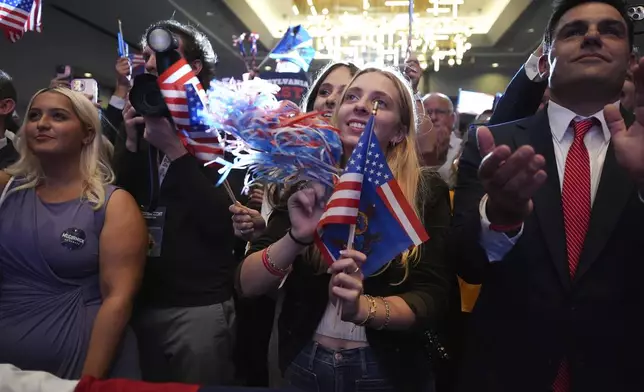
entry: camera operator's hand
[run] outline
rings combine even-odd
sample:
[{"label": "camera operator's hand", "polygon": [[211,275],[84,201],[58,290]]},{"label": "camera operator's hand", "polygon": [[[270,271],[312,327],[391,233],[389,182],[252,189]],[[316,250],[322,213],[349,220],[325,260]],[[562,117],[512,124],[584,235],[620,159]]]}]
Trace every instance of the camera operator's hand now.
[{"label": "camera operator's hand", "polygon": [[132,106],[128,100],[125,104],[123,112],[124,123],[126,132],[126,148],[131,152],[137,152],[137,144],[138,138],[137,129],[137,125],[145,123],[144,118],[137,115],[136,110]]},{"label": "camera operator's hand", "polygon": [[146,127],[145,129],[144,136],[145,140],[162,152],[172,161],[176,160],[186,154],[187,150],[179,138],[175,128],[166,117],[144,117]]},{"label": "camera operator's hand", "polygon": [[131,66],[128,57],[122,57],[117,59],[115,68],[117,75],[117,80],[116,89],[114,95],[123,99],[125,99],[129,91],[131,86],[130,82],[129,77],[131,73]]}]

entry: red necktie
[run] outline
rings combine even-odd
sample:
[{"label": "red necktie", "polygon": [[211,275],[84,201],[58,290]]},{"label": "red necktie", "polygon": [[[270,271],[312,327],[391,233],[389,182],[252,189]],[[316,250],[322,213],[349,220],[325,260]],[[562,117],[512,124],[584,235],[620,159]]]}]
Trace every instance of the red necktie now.
[{"label": "red necktie", "polygon": [[[593,118],[589,118],[581,121],[572,123],[574,131],[574,140],[568,152],[565,163],[562,199],[568,261],[570,277],[574,277],[579,261],[590,218],[591,206],[591,185],[590,162],[588,151],[584,143],[584,137],[594,124]],[[564,359],[561,363],[557,376],[553,384],[553,392],[570,392],[570,371],[568,362]]]}]

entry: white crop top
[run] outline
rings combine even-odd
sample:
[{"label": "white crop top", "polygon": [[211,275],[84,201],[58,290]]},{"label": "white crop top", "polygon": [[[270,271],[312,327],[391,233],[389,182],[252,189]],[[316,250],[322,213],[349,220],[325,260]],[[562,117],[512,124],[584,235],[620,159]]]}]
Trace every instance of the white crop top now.
[{"label": "white crop top", "polygon": [[317,328],[316,333],[325,336],[350,341],[363,342],[367,342],[365,327],[363,326],[358,326],[353,323],[340,320],[337,314],[337,308],[329,301],[324,314]]}]

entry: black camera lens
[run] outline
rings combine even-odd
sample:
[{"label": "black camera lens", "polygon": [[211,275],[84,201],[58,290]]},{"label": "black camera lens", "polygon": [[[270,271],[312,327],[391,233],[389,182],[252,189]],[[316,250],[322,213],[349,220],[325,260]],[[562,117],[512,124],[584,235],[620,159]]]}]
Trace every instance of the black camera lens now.
[{"label": "black camera lens", "polygon": [[178,44],[175,38],[169,30],[162,28],[157,28],[152,30],[148,33],[147,40],[148,45],[156,52],[165,52],[171,50],[177,49]]},{"label": "black camera lens", "polygon": [[140,115],[147,116],[156,116],[160,117],[165,116],[169,116],[169,112],[157,83],[157,77],[150,74],[143,74],[137,76],[134,80],[133,86],[130,92],[129,97],[131,103],[134,108]]}]

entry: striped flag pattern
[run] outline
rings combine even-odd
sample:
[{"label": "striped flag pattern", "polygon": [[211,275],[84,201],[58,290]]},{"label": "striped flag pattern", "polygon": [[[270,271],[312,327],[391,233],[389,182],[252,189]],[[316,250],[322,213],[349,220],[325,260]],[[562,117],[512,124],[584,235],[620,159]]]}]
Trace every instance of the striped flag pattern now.
[{"label": "striped flag pattern", "polygon": [[188,151],[200,160],[206,163],[215,160],[223,155],[223,150],[217,131],[209,132],[209,128],[203,121],[203,112],[207,106],[207,95],[201,84],[188,63],[182,58],[160,75],[158,79],[159,86],[174,123],[180,133],[181,138]]},{"label": "striped flag pattern", "polygon": [[141,54],[133,53],[129,53],[128,57],[130,61],[132,69],[132,77],[142,74],[145,72],[145,64],[146,62],[144,56]]},{"label": "striped flag pattern", "polygon": [[41,17],[42,9],[42,0],[0,0],[0,28],[4,30],[5,34],[10,41],[15,43],[28,31],[42,32],[42,21]]},{"label": "striped flag pattern", "polygon": [[373,129],[375,116],[371,116],[348,162],[344,173],[338,182],[317,227],[315,241],[324,258],[330,263],[338,259],[340,250],[345,249],[349,235],[349,225],[356,224],[353,248],[367,255],[367,261],[362,267],[363,273],[368,276],[376,272],[383,266],[411,247],[418,246],[429,239],[424,227],[404,195],[388,165]]}]

